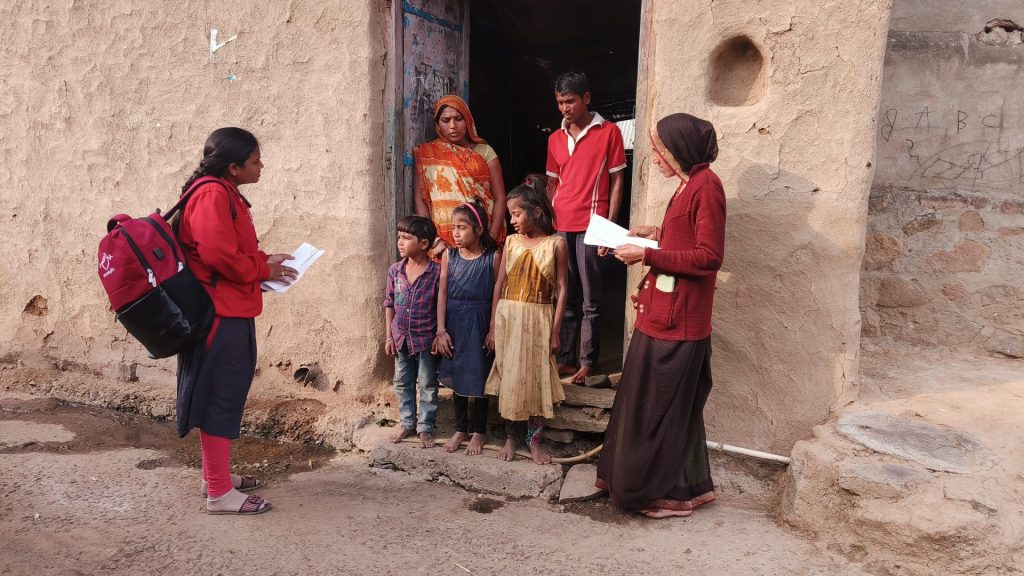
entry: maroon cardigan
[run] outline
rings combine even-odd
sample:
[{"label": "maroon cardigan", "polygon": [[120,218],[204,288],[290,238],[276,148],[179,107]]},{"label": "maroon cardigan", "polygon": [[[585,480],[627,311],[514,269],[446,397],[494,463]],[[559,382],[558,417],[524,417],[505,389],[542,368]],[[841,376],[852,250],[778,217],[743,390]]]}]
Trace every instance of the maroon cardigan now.
[{"label": "maroon cardigan", "polygon": [[[682,341],[702,340],[710,335],[712,310],[717,273],[722,264],[724,253],[726,203],[723,186],[717,175],[705,163],[693,166],[688,183],[670,202],[659,233],[660,250],[646,248],[643,263],[651,268],[639,286],[635,329],[651,337],[665,340]],[[662,292],[655,287],[657,275],[669,275],[677,278],[673,292]]]}]

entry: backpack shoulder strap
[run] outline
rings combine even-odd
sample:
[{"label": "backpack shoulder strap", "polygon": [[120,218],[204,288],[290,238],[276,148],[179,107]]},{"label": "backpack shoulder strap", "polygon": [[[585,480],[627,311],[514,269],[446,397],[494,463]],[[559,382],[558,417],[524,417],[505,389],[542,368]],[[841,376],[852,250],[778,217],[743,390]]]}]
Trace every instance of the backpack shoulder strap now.
[{"label": "backpack shoulder strap", "polygon": [[[222,187],[229,197],[229,203],[232,221],[237,220],[237,211],[235,206],[230,197],[230,191],[218,178],[211,176],[205,176],[196,180],[182,196],[176,204],[163,215],[165,220],[169,221],[179,212],[183,213],[185,207],[190,199],[200,186],[209,183],[214,183]],[[248,205],[248,201],[243,197],[243,201]]]}]

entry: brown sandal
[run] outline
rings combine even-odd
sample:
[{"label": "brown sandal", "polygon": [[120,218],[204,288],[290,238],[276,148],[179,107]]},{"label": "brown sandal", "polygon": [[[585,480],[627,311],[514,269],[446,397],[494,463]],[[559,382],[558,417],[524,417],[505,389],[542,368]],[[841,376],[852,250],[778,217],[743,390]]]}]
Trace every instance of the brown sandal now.
[{"label": "brown sandal", "polygon": [[213,515],[251,515],[260,514],[271,509],[272,505],[263,498],[255,495],[249,495],[241,506],[238,511],[212,511],[208,510],[207,513]]}]

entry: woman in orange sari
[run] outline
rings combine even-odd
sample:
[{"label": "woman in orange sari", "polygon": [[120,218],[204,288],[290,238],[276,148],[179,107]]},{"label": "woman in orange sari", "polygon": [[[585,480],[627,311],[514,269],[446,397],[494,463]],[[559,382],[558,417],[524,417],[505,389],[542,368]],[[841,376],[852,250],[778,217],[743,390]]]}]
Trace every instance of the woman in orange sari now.
[{"label": "woman in orange sari", "polygon": [[505,236],[506,196],[500,162],[495,152],[477,133],[475,122],[467,105],[459,96],[449,95],[441,98],[434,107],[435,128],[439,138],[414,148],[413,153],[416,174],[414,199],[417,214],[431,219],[437,228],[438,237],[431,249],[431,256],[438,260],[446,249],[456,245],[452,234],[451,215],[455,208],[473,199],[477,199],[487,208],[490,234],[502,246]]}]

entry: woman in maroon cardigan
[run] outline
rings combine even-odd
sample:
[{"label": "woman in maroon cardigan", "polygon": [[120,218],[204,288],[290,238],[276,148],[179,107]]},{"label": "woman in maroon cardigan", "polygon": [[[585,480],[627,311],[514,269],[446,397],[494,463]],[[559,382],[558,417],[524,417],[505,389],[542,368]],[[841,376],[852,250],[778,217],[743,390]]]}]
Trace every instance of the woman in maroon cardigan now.
[{"label": "woman in maroon cardigan", "polygon": [[637,317],[607,431],[598,471],[598,486],[609,490],[612,500],[623,509],[639,511],[652,518],[690,515],[695,507],[715,500],[706,446],[702,411],[711,389],[711,317],[717,272],[723,261],[726,202],[721,181],[708,166],[718,155],[715,129],[710,123],[686,114],[673,114],[662,119],[651,133],[654,162],[663,176],[682,180],[668,206],[661,227],[641,226],[630,230],[631,235],[659,241],[660,250],[628,245],[616,249],[615,256],[627,265],[641,263],[650,267],[633,299]]}]

